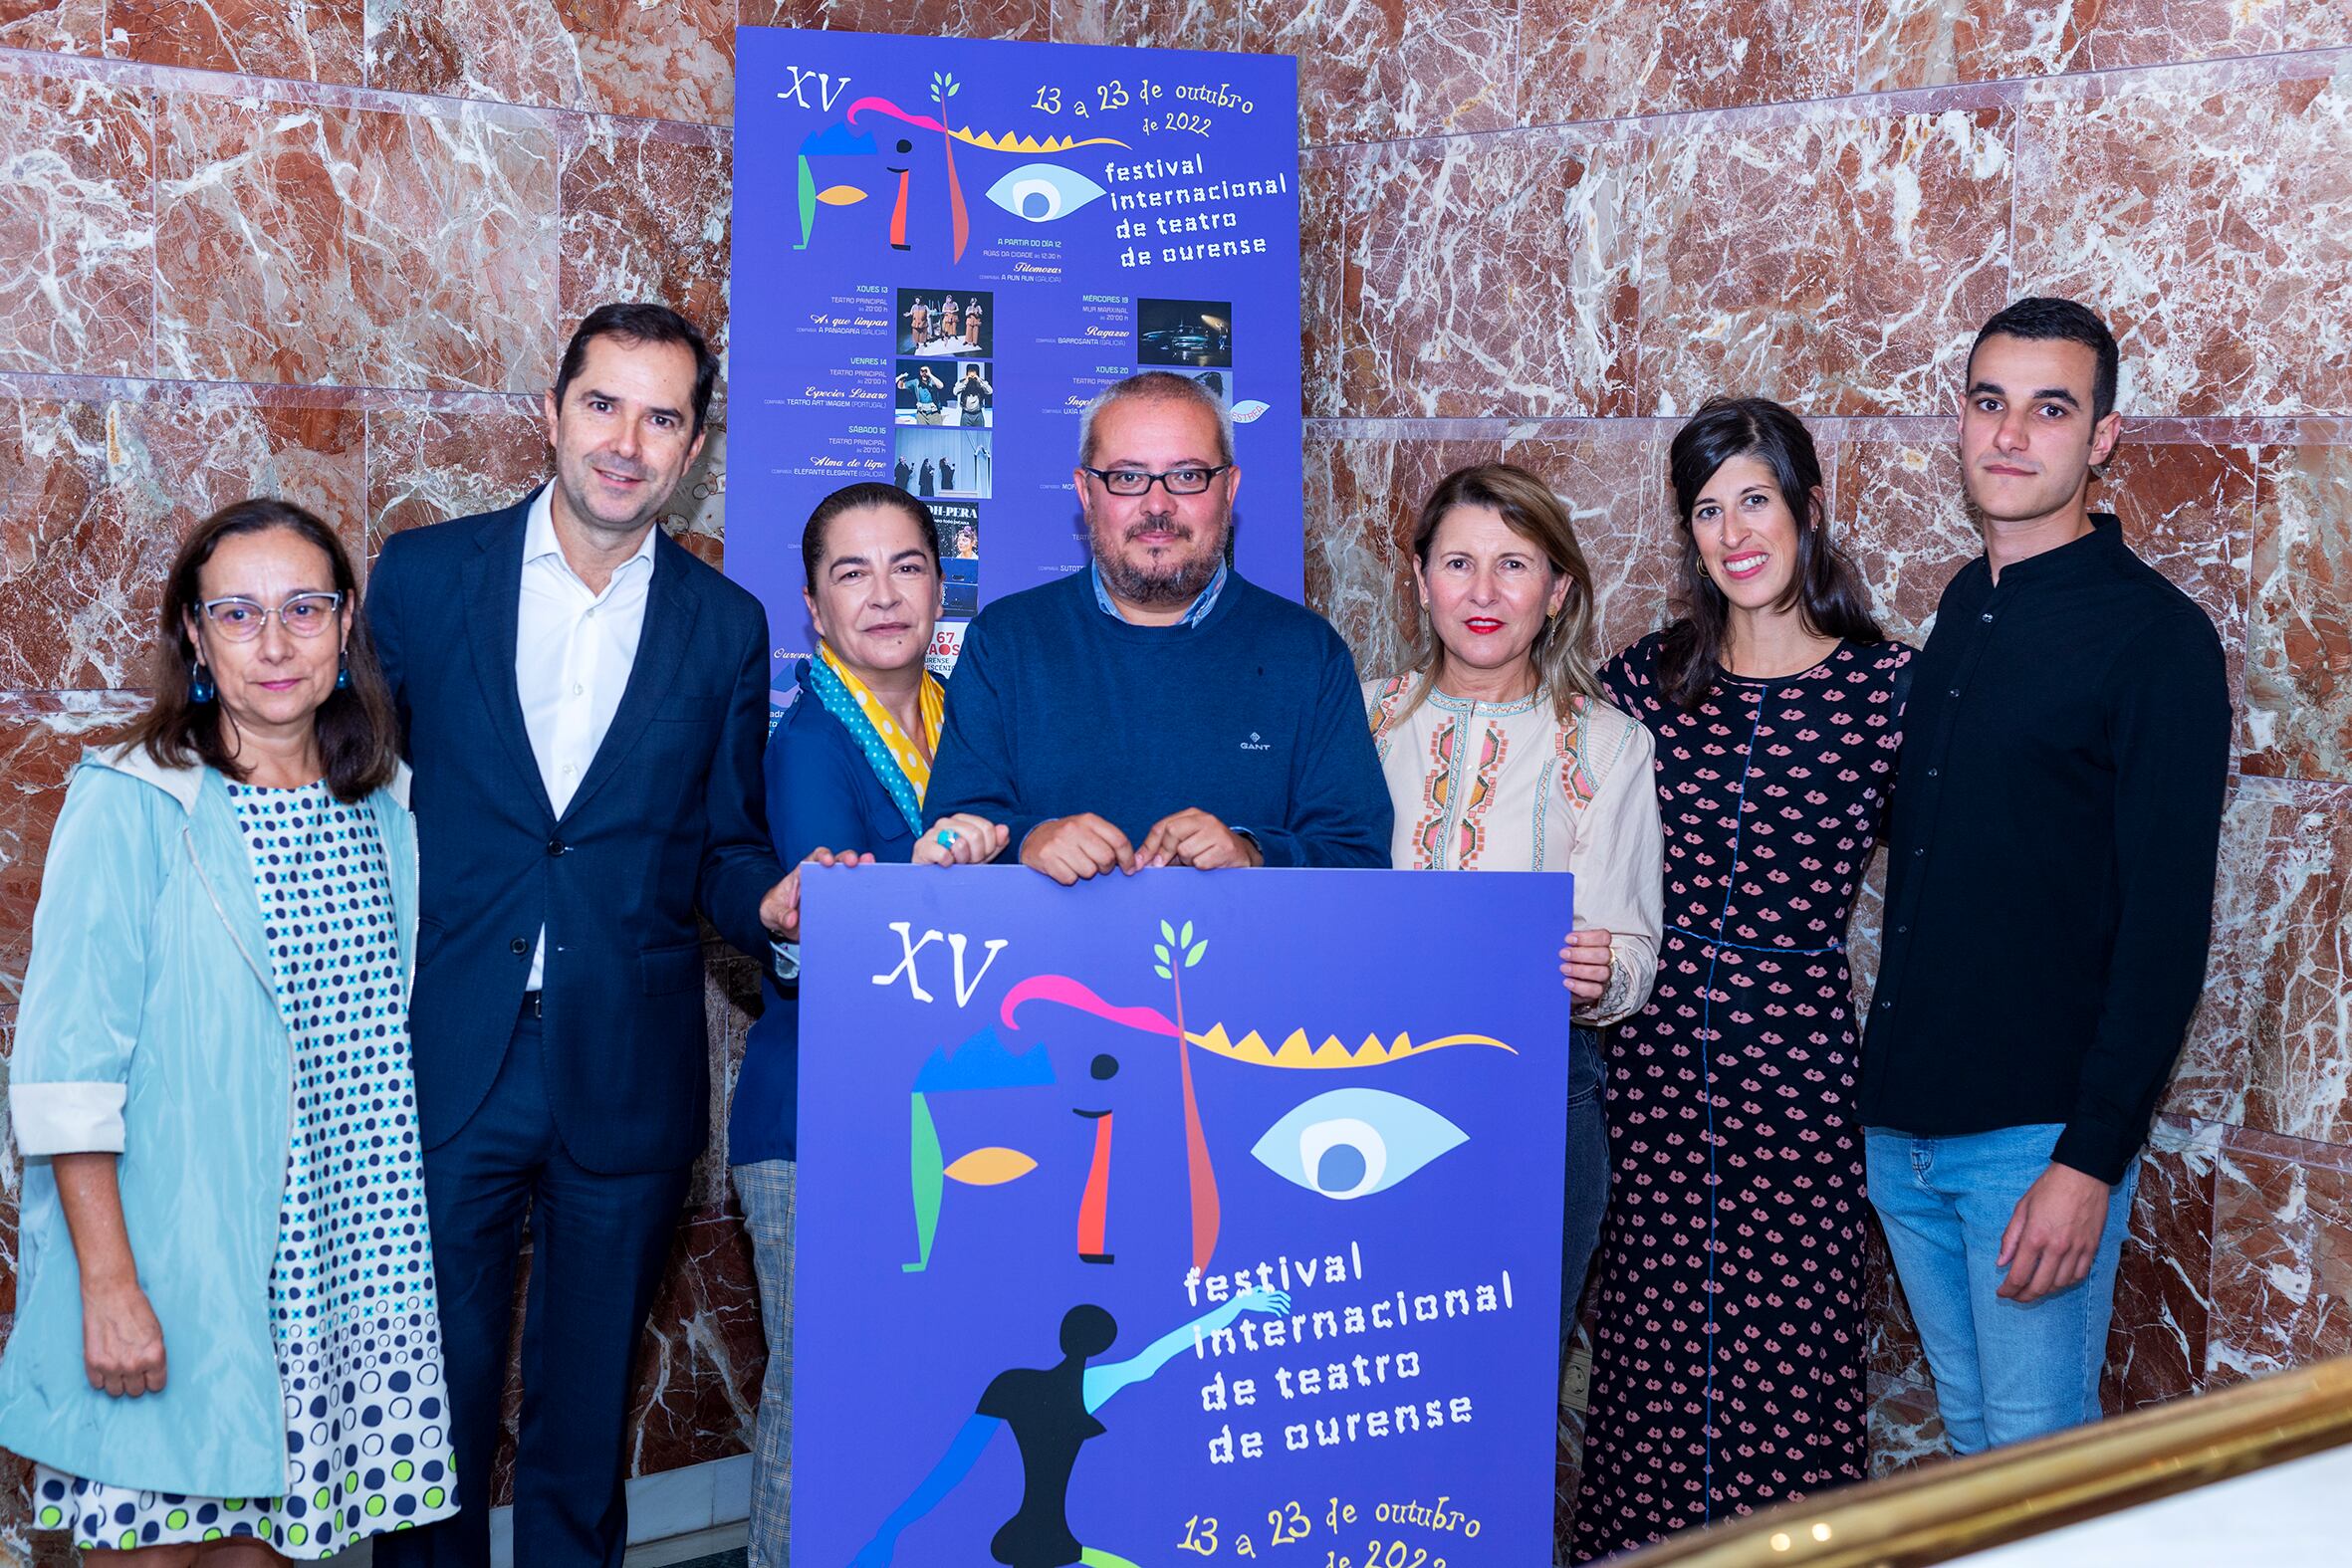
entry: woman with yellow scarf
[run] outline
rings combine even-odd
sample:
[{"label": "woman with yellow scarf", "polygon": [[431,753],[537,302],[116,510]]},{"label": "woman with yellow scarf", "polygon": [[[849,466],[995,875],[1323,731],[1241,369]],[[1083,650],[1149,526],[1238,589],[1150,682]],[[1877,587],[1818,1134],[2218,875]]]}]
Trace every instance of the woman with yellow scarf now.
[{"label": "woman with yellow scarf", "polygon": [[[985,863],[1005,846],[1005,827],[962,813],[925,826],[921,804],[942,723],[944,690],[924,667],[942,595],[939,531],[929,507],[895,486],[864,482],[837,490],[818,505],[804,531],[805,598],[821,639],[818,656],[802,666],[798,689],[773,730],[765,761],[770,828],[784,863],[797,864],[821,850],[859,862]],[[729,1118],[729,1157],[754,1248],[769,1355],[755,1442],[750,1562],[780,1568],[787,1562],[790,1512],[791,1315],[799,1058],[796,977],[769,977],[765,1012],[751,1031]]]}]

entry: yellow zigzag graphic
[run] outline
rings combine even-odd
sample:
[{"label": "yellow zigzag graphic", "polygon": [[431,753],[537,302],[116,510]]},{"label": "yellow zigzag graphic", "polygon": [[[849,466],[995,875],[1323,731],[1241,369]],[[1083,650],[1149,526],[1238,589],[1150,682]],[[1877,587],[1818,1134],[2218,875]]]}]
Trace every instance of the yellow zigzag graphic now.
[{"label": "yellow zigzag graphic", "polygon": [[1119,139],[1105,136],[1078,139],[1067,136],[1053,136],[1042,139],[1026,134],[1017,135],[1009,133],[1001,136],[991,132],[976,132],[967,126],[949,132],[955,139],[993,151],[1028,153],[1059,153],[1078,146],[1102,144],[1124,147],[1130,145]]},{"label": "yellow zigzag graphic", "polygon": [[1188,1040],[1215,1053],[1255,1065],[1309,1069],[1352,1068],[1383,1064],[1454,1045],[1471,1044],[1495,1047],[1516,1054],[1516,1050],[1501,1040],[1483,1035],[1464,1033],[1416,1043],[1406,1032],[1385,1043],[1374,1034],[1352,1049],[1334,1035],[1326,1035],[1320,1044],[1311,1044],[1302,1028],[1294,1030],[1277,1047],[1270,1047],[1260,1033],[1254,1029],[1238,1041],[1231,1039],[1222,1024],[1216,1024],[1206,1033],[1187,1033]]}]

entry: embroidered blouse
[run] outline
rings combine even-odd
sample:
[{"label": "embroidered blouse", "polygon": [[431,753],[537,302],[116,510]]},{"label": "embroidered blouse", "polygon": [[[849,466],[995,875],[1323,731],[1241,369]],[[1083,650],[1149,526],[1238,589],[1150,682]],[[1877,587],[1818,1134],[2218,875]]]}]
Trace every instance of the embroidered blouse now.
[{"label": "embroidered blouse", "polygon": [[1573,926],[1611,932],[1611,978],[1601,999],[1575,1009],[1579,1022],[1612,1024],[1645,1003],[1654,978],[1662,923],[1662,839],[1654,782],[1652,741],[1647,728],[1604,702],[1579,698],[1570,723],[1562,726],[1547,695],[1502,704],[1459,700],[1436,690],[1406,713],[1420,676],[1409,675],[1363,683],[1367,711],[1383,774],[1396,809],[1392,862],[1397,868],[1453,870],[1567,870],[1575,875]]}]

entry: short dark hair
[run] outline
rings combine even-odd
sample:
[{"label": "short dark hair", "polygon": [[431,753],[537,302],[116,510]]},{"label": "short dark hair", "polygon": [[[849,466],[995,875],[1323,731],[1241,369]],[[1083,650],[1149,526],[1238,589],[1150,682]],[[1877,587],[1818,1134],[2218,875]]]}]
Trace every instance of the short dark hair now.
[{"label": "short dark hair", "polygon": [[700,330],[687,318],[663,304],[641,302],[603,304],[583,320],[566,347],[554,387],[554,399],[560,411],[569,387],[582,371],[588,344],[597,337],[610,336],[628,343],[675,343],[689,348],[695,360],[696,372],[692,401],[692,434],[699,435],[705,426],[718,372],[718,362]]},{"label": "short dark hair", "polygon": [[1671,440],[1669,470],[1682,538],[1678,576],[1669,598],[1676,618],[1664,631],[1658,661],[1661,690],[1676,707],[1695,712],[1720,679],[1729,619],[1729,601],[1707,571],[1693,530],[1694,508],[1717,471],[1733,457],[1753,456],[1766,467],[1796,523],[1796,562],[1788,594],[1806,628],[1816,634],[1873,646],[1884,641],[1857,569],[1827,536],[1828,519],[1817,495],[1824,481],[1815,443],[1800,419],[1787,408],[1764,398],[1715,398],[1708,400]]},{"label": "short dark hair", "polygon": [[332,692],[313,717],[329,790],[341,801],[357,802],[392,780],[399,764],[399,727],[392,700],[374,655],[352,561],[337,534],[306,508],[275,498],[253,498],[224,507],[197,525],[186,537],[164,582],[152,667],[156,690],[151,704],[126,736],[160,766],[183,767],[197,761],[239,782],[247,775],[234,761],[219,702],[194,703],[190,689],[199,659],[186,627],[201,611],[201,570],[225,539],[283,529],[325,553],[350,630],[344,651],[351,683]]},{"label": "short dark hair", "polygon": [[2119,381],[2120,355],[2116,338],[2098,315],[2075,300],[2053,297],[2028,297],[2013,302],[1991,318],[1982,328],[1972,345],[1969,360],[1973,375],[1974,352],[1991,336],[2003,336],[2028,340],[2060,340],[2077,342],[2094,350],[2096,364],[2092,394],[2094,420],[2103,419],[2115,408]]},{"label": "short dark hair", "polygon": [[830,523],[846,511],[874,505],[897,510],[914,523],[936,572],[941,571],[942,540],[936,516],[926,503],[896,485],[870,481],[855,483],[835,490],[823,499],[812,512],[803,534],[804,581],[813,592],[823,563],[826,539]]}]

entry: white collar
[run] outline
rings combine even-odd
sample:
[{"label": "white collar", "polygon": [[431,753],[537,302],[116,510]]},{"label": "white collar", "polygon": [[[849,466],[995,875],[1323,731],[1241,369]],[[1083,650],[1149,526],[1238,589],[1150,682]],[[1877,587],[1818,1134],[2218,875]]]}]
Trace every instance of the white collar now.
[{"label": "white collar", "polygon": [[[525,564],[552,556],[570,571],[570,562],[563,557],[562,548],[554,527],[552,499],[554,485],[553,481],[541,487],[528,508],[523,553]],[[637,549],[628,560],[617,564],[614,569],[615,576],[638,561],[652,562],[658,529],[657,524],[647,529]]]}]

